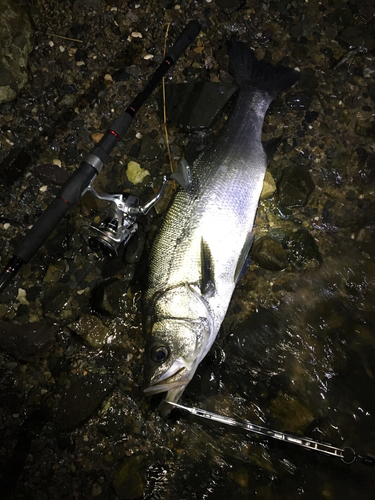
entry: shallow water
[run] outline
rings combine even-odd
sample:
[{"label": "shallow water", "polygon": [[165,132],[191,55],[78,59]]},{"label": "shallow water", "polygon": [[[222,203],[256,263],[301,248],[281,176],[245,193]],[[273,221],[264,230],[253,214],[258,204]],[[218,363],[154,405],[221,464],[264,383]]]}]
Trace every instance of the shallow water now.
[{"label": "shallow water", "polygon": [[[269,170],[278,185],[295,166],[309,175],[315,187],[303,206],[281,206],[277,195],[261,202],[256,221],[256,237],[268,235],[283,243],[289,259],[287,269],[273,272],[253,263],[237,288],[216,343],[182,397],[182,402],[279,430],[295,432],[375,457],[374,234],[374,85],[375,65],[374,10],[371,2],[233,2],[227,9],[224,2],[180,2],[179,7],[165,2],[124,4],[114,1],[38,2],[20,2],[34,20],[34,48],[29,61],[29,81],[14,102],[0,106],[2,130],[0,160],[18,147],[30,155],[30,164],[17,180],[3,182],[1,190],[1,263],[5,264],[21,236],[59,190],[50,173],[36,169],[59,159],[63,170],[71,172],[93,145],[92,133],[101,132],[140,90],[161,59],[166,22],[171,22],[169,37],[175,38],[189,19],[198,18],[204,26],[200,37],[175,66],[172,82],[205,80],[231,83],[223,42],[233,36],[249,42],[258,56],[301,69],[300,84],[273,102],[264,127],[265,140],[282,134],[283,139]],[[140,230],[121,257],[113,261],[99,260],[85,243],[84,234],[92,220],[103,214],[103,206],[86,197],[4,293],[0,306],[1,320],[19,329],[46,324],[51,336],[45,344],[5,348],[0,352],[1,479],[6,498],[195,499],[373,498],[374,470],[361,464],[345,465],[339,460],[202,421],[176,410],[165,420],[155,414],[154,402],[142,396],[143,349],[140,302],[147,253],[167,202],[141,221]],[[124,142],[120,144],[95,183],[96,189],[114,192],[129,189],[147,202],[159,185],[161,173],[169,170],[156,95],[141,110]],[[132,187],[124,171],[129,160],[138,161],[151,175]],[[183,152],[187,135],[171,125],[169,135],[174,163]],[[156,159],[144,150],[137,133],[156,141],[161,150]],[[316,247],[298,246],[292,237],[302,229],[314,238]],[[46,33],[81,39],[83,43],[49,37]],[[151,52],[155,60],[142,58]]]}]

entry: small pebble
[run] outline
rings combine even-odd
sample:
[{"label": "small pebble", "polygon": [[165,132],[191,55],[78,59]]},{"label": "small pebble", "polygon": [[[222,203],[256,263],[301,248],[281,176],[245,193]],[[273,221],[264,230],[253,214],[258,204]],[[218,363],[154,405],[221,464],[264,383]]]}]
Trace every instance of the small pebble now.
[{"label": "small pebble", "polygon": [[29,301],[26,298],[26,290],[19,288],[18,291],[17,299],[20,303],[25,305],[29,305]]},{"label": "small pebble", "polygon": [[113,81],[113,80],[111,75],[107,73],[106,75],[105,73],[104,80],[109,81]]},{"label": "small pebble", "polygon": [[131,35],[134,38],[143,38],[141,33],[139,32],[132,32]]},{"label": "small pebble", "polygon": [[150,60],[154,58],[154,55],[150,54],[146,54],[144,57],[145,60]]},{"label": "small pebble", "polygon": [[54,42],[53,41],[49,41],[49,43],[48,43],[50,47],[53,47],[54,46]]},{"label": "small pebble", "polygon": [[47,185],[44,185],[40,187],[39,190],[41,193],[46,192],[48,188]]},{"label": "small pebble", "polygon": [[94,132],[96,133],[92,133],[91,136],[92,140],[96,143],[97,143],[101,140],[104,135],[103,133],[99,132]]},{"label": "small pebble", "polygon": [[93,497],[97,497],[97,496],[101,495],[102,491],[102,488],[100,484],[98,483],[94,483],[92,487],[92,493]]},{"label": "small pebble", "polygon": [[61,167],[61,161],[58,159],[54,159],[52,162],[53,164],[58,166]]}]

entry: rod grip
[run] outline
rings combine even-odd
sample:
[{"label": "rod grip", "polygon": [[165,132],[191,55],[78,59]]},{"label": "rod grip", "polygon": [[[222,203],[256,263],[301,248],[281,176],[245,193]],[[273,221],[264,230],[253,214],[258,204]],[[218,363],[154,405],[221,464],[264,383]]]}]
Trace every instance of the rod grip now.
[{"label": "rod grip", "polygon": [[172,58],[174,64],[177,60],[198,35],[201,29],[199,22],[195,20],[189,22],[175,43],[170,49],[166,55],[166,58]]},{"label": "rod grip", "polygon": [[37,220],[32,227],[27,233],[21,243],[14,252],[14,255],[20,257],[24,263],[28,262],[42,245],[67,213],[71,207],[76,205],[80,200],[84,191],[97,174],[97,171],[89,164],[84,160],[80,166],[70,177],[64,184],[55,198]]},{"label": "rod grip", "polygon": [[15,250],[14,255],[22,259],[24,263],[28,262],[42,245],[57,226],[69,210],[69,204],[60,198],[55,198],[37,220],[28,232],[22,242]]}]

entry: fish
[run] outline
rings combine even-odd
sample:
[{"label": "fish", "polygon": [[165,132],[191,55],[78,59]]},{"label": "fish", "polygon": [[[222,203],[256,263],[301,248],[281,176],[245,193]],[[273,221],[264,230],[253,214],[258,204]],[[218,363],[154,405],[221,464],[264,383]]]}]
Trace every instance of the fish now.
[{"label": "fish", "polygon": [[[216,140],[193,163],[184,177],[190,182],[183,182],[166,214],[152,245],[149,257],[149,269],[143,299],[143,321],[146,338],[145,395],[165,393],[164,401],[177,402],[192,379],[199,364],[212,347],[225,316],[236,285],[243,275],[249,263],[249,253],[254,239],[253,226],[267,166],[279,142],[279,138],[262,144],[261,137],[265,114],[271,102],[279,93],[293,85],[298,80],[299,72],[283,66],[275,66],[265,61],[256,59],[254,53],[245,42],[229,42],[228,52],[233,74],[239,90],[233,111]],[[172,406],[162,401],[157,410],[164,417],[171,411]]]}]

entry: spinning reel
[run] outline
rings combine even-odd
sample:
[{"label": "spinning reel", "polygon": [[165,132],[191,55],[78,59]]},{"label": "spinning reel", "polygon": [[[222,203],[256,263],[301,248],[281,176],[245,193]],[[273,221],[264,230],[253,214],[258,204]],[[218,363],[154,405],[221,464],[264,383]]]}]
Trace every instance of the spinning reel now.
[{"label": "spinning reel", "polygon": [[89,229],[92,234],[88,239],[88,243],[91,249],[107,257],[113,258],[117,256],[119,247],[128,243],[133,234],[137,232],[138,228],[137,220],[139,215],[146,215],[162,196],[164,192],[168,176],[164,176],[162,185],[153,199],[144,206],[140,206],[140,201],[139,197],[129,193],[121,194],[98,194],[91,184],[88,190],[94,198],[105,201],[109,201],[111,203],[103,219],[98,226],[91,225]]},{"label": "spinning reel", "polygon": [[99,194],[90,183],[87,190],[94,198],[111,203],[103,219],[97,226],[91,225],[89,229],[92,235],[89,236],[88,243],[92,250],[103,255],[103,256],[113,258],[117,256],[119,247],[128,243],[133,234],[137,232],[138,228],[137,222],[139,215],[146,215],[150,210],[160,199],[163,195],[168,180],[175,180],[183,189],[188,190],[191,185],[191,175],[189,166],[185,160],[181,160],[178,165],[177,171],[171,174],[163,176],[162,184],[154,198],[145,205],[140,207],[140,198],[130,193],[120,194],[109,194],[105,193]]}]

